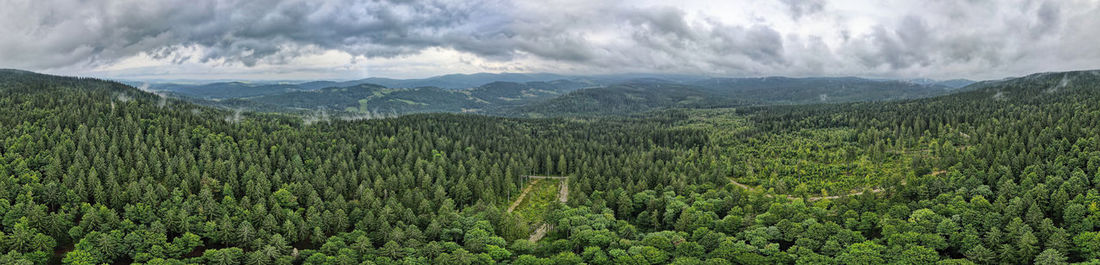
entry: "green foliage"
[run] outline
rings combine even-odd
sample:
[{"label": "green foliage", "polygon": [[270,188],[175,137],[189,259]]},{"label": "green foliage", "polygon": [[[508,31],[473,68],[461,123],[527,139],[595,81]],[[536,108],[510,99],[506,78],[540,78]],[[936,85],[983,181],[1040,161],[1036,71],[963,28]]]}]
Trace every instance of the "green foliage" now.
[{"label": "green foliage", "polygon": [[[1100,181],[1100,75],[1088,72],[1038,75],[1011,81],[981,83],[958,95],[912,101],[831,105],[754,107],[745,109],[667,110],[632,118],[549,119],[513,119],[466,115],[413,115],[390,119],[306,124],[281,115],[241,115],[161,98],[109,81],[57,77],[0,70],[0,199],[0,264],[114,264],[579,264],[1062,264],[1099,259]],[[558,187],[548,179],[514,215],[502,207],[524,187],[523,175],[569,174],[569,203],[553,203]],[[541,220],[553,227],[538,243],[526,240],[530,220]],[[763,187],[749,192],[729,182],[733,177]],[[841,195],[874,187],[883,189],[852,196]],[[837,197],[812,201],[823,192]]]},{"label": "green foliage", "polygon": [[1039,265],[1059,265],[1070,264],[1066,262],[1067,258],[1062,253],[1055,249],[1047,249],[1040,253],[1034,260],[1034,264]]}]

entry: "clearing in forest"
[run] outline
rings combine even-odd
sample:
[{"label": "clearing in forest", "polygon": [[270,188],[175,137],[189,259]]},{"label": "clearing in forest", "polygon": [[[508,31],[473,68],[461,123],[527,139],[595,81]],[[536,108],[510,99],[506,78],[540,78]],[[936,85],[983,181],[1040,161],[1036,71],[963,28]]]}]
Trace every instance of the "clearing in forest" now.
[{"label": "clearing in forest", "polygon": [[569,188],[568,190],[567,177],[561,176],[527,176],[527,179],[532,180],[524,189],[514,203],[508,208],[508,212],[514,212],[527,222],[538,227],[530,234],[528,241],[535,242],[540,241],[553,226],[543,222],[549,206],[554,202],[567,203]]},{"label": "clearing in forest", "polygon": [[518,203],[514,208],[513,212],[531,223],[539,223],[543,221],[543,218],[550,204],[558,200],[559,190],[559,183],[563,180],[555,179],[536,179],[525,190],[524,194],[519,199]]}]

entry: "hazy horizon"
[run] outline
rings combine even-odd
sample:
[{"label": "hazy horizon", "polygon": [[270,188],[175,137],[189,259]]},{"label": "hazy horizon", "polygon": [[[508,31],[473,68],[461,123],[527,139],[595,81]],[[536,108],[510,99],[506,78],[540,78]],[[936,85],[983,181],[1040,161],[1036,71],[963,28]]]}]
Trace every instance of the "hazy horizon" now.
[{"label": "hazy horizon", "polygon": [[594,75],[572,74],[564,74],[541,72],[526,73],[522,72],[484,72],[462,73],[451,73],[427,76],[402,77],[373,76],[337,78],[301,79],[281,79],[275,76],[268,79],[256,78],[215,78],[211,79],[193,78],[125,78],[91,75],[72,75],[61,73],[52,73],[48,71],[36,71],[24,69],[8,68],[0,68],[35,72],[54,75],[97,78],[109,80],[132,82],[192,84],[204,84],[226,82],[257,83],[269,84],[280,83],[292,84],[323,81],[343,82],[370,79],[417,80],[437,78],[457,75],[470,76],[485,74],[494,75],[507,75],[511,74],[528,75],[550,75],[559,76],[563,79],[584,78],[595,78],[617,76],[632,76],[643,77],[650,76],[659,78],[663,76],[679,76],[685,78],[709,79],[714,78],[745,79],[778,77],[789,78],[858,78],[870,80],[888,80],[909,81],[916,80],[947,81],[958,80],[981,81],[1010,79],[1040,73],[1068,72],[1079,71],[1096,71],[1100,69],[1073,69],[1061,71],[1048,71],[1032,72],[1019,75],[1005,76],[986,79],[975,79],[960,77],[929,78],[925,77],[887,77],[852,75],[806,75],[802,76],[788,75],[731,76],[696,74],[637,73],[598,74]]}]

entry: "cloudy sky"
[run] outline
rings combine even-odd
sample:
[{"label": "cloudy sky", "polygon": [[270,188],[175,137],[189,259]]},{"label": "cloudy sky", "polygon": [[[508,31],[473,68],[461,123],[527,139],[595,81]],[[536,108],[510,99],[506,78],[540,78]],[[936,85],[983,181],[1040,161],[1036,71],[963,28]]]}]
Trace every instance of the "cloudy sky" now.
[{"label": "cloudy sky", "polygon": [[375,76],[405,78],[454,73],[497,72],[545,72],[566,74],[675,73],[717,76],[833,76],[958,78],[991,79],[1037,72],[1100,68],[1100,0],[916,0],[912,1],[748,0],[677,1],[517,0],[418,1],[414,0],[261,0],[255,1],[149,0],[0,0],[0,68],[15,68],[58,74],[130,79],[352,79]]}]

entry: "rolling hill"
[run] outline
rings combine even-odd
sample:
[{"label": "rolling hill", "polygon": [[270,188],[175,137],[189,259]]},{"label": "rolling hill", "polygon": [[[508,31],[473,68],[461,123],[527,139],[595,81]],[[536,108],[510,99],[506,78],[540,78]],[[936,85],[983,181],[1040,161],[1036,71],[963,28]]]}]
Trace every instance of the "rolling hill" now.
[{"label": "rolling hill", "polygon": [[920,84],[909,82],[890,80],[874,80],[852,77],[830,78],[806,78],[766,77],[762,78],[716,78],[691,82],[711,93],[747,100],[775,104],[839,103],[844,102],[871,101],[882,101],[921,98],[937,96],[954,92],[957,88],[936,84]]},{"label": "rolling hill", "polygon": [[932,97],[966,90],[957,86],[971,83],[967,80],[938,81],[929,79],[895,80],[875,80],[851,77],[794,78],[780,77],[748,78],[706,78],[698,76],[666,74],[631,74],[580,76],[567,76],[550,74],[483,73],[446,75],[420,79],[401,79],[371,78],[349,81],[317,81],[293,84],[285,82],[268,83],[222,82],[198,85],[182,84],[153,84],[150,89],[201,104],[225,108],[272,112],[300,113],[321,110],[353,114],[364,113],[398,115],[429,112],[469,112],[498,115],[531,117],[608,114],[629,114],[663,108],[714,106],[832,103],[899,100]]},{"label": "rolling hill", "polygon": [[241,82],[219,82],[199,85],[177,84],[152,84],[148,89],[168,93],[191,98],[214,99],[245,98],[286,93],[302,90],[299,86],[291,84],[256,84]]},{"label": "rolling hill", "polygon": [[549,100],[510,108],[504,114],[534,117],[584,115],[631,114],[666,108],[700,108],[760,105],[809,104],[885,101],[933,97],[968,90],[963,88],[957,89],[941,85],[931,84],[926,85],[892,80],[872,80],[852,77],[844,78],[797,78],[777,77],[755,78],[718,78],[690,81],[674,81],[653,77],[632,79],[624,83],[581,90]]},{"label": "rolling hill", "polygon": [[570,79],[564,75],[534,73],[530,74],[522,73],[477,73],[475,74],[455,74],[436,76],[427,78],[411,79],[377,78],[378,77],[347,81],[319,81],[303,83],[298,86],[304,89],[318,89],[328,87],[342,87],[353,86],[363,84],[376,84],[392,88],[438,87],[448,89],[465,89],[474,88],[486,84],[494,82],[508,82],[521,83]]},{"label": "rolling hill", "polygon": [[516,115],[534,117],[582,115],[580,116],[605,115],[617,115],[630,114],[663,108],[693,108],[723,106],[732,106],[740,104],[738,100],[728,97],[714,94],[695,86],[658,82],[630,82],[602,87],[579,90],[550,100],[534,103],[509,109],[505,113]]},{"label": "rolling hill", "polygon": [[381,114],[397,115],[413,113],[440,112],[449,112],[453,113],[468,112],[481,113],[492,112],[504,107],[521,105],[552,98],[591,84],[565,80],[544,81],[520,83],[510,82],[494,82],[468,89],[446,89],[435,87],[394,88],[373,84],[363,84],[347,87],[330,87],[307,91],[297,91],[233,100],[234,106],[246,108],[273,109],[289,112],[317,110],[321,109],[352,114]]}]

